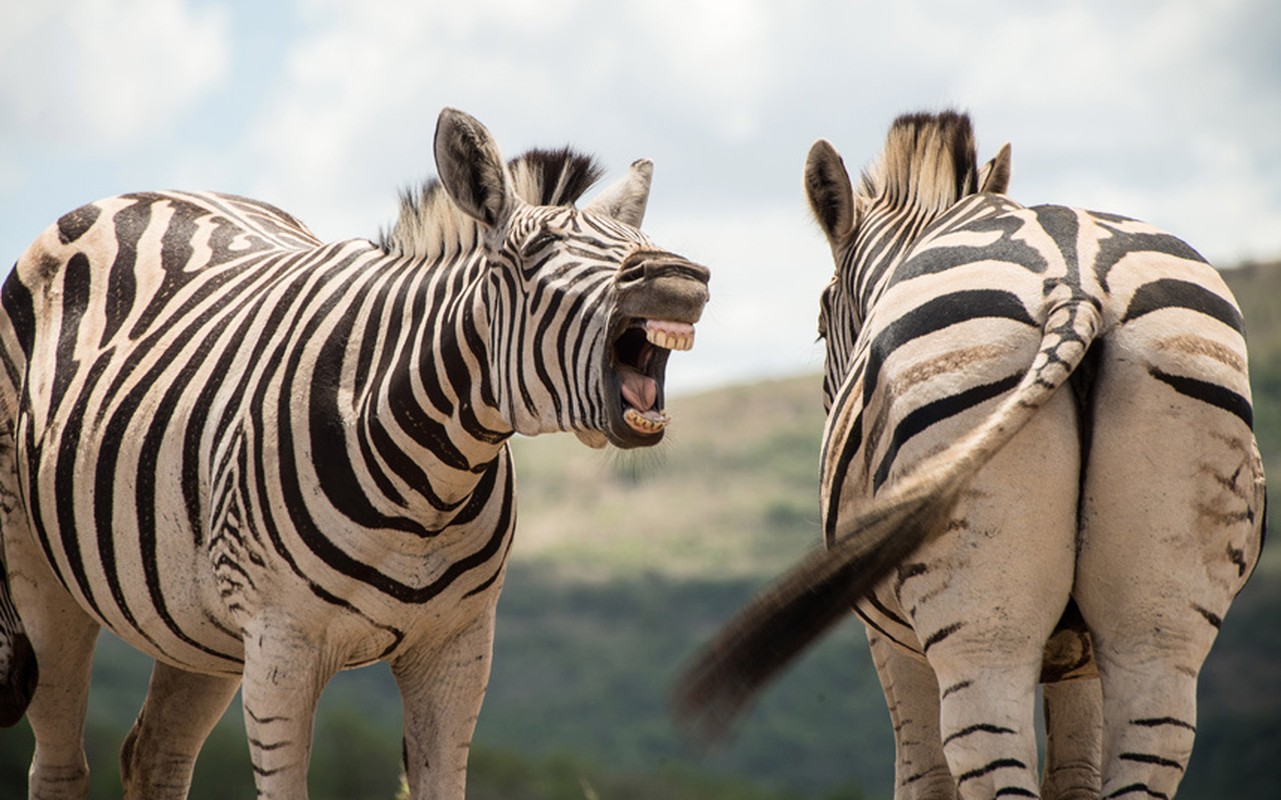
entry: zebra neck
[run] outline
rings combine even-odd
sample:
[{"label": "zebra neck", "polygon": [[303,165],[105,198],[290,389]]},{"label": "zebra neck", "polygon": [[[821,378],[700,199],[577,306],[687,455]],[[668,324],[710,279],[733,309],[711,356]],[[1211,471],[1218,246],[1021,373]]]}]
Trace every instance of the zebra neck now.
[{"label": "zebra neck", "polygon": [[863,320],[904,254],[924,229],[937,217],[938,213],[928,209],[885,207],[871,210],[865,217],[851,253],[850,267],[854,270],[854,286],[859,308],[859,318]]},{"label": "zebra neck", "polygon": [[[371,475],[384,475],[379,488],[397,506],[423,507],[430,516],[443,523],[459,511],[495,460],[502,456],[512,431],[493,404],[487,357],[487,316],[483,312],[483,283],[476,270],[464,269],[466,281],[447,280],[449,291],[442,293],[438,279],[415,291],[406,304],[391,304],[391,313],[403,317],[407,307],[411,324],[395,347],[384,347],[385,367],[360,404],[359,429],[369,442]],[[387,329],[398,327],[389,319]]]}]

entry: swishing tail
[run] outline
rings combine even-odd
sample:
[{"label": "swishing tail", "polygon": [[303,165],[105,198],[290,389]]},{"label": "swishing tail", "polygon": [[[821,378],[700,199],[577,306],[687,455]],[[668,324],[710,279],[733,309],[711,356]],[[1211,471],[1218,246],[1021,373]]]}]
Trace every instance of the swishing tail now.
[{"label": "swishing tail", "polygon": [[975,474],[1029,421],[1077,369],[1098,334],[1101,320],[1097,307],[1087,298],[1075,297],[1054,307],[1046,317],[1041,345],[1029,371],[990,417],[947,449],[927,459],[877,497],[861,514],[838,521],[832,547],[812,553],[741,610],[701,652],[678,678],[673,695],[674,715],[700,741],[708,744],[723,736],[760,691],[820,636],[849,612],[851,603],[867,594],[897,565],[944,530],[960,496]]}]

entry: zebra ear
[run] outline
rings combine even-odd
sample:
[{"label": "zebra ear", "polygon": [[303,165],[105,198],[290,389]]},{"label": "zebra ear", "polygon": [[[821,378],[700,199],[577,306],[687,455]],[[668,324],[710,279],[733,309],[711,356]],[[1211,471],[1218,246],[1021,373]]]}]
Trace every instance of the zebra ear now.
[{"label": "zebra ear", "polygon": [[507,218],[517,203],[510,177],[496,143],[490,133],[478,120],[456,109],[446,108],[439,115],[434,142],[435,160],[441,183],[455,203],[466,213],[489,227],[494,227]]},{"label": "zebra ear", "polygon": [[653,172],[653,162],[647,159],[641,159],[632,164],[626,176],[603,190],[586,205],[583,210],[613,218],[637,228],[641,226],[646,209]]},{"label": "zebra ear", "polygon": [[821,138],[811,147],[805,164],[804,181],[807,198],[817,221],[833,246],[843,242],[853,231],[857,215],[851,182],[841,156],[827,140]]},{"label": "zebra ear", "polygon": [[1011,144],[1007,141],[998,151],[996,155],[980,169],[978,177],[978,191],[999,194],[1005,194],[1008,190],[1011,174]]}]

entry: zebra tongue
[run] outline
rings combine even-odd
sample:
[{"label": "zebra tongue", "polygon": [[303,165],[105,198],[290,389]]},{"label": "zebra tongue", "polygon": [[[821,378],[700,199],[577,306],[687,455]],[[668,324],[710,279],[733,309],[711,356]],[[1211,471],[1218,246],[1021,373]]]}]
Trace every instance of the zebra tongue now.
[{"label": "zebra tongue", "polygon": [[642,412],[652,409],[657,399],[658,388],[655,380],[627,366],[620,366],[619,371],[622,380],[621,391],[623,398],[634,408]]}]

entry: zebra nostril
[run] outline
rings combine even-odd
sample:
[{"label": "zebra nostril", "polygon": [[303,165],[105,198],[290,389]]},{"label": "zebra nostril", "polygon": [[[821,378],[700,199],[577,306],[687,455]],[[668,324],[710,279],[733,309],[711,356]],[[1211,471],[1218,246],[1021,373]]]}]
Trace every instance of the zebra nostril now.
[{"label": "zebra nostril", "polygon": [[659,251],[639,251],[627,257],[620,267],[615,283],[618,294],[618,308],[625,315],[635,318],[658,319],[691,324],[697,322],[708,299],[708,281],[711,274],[707,268],[670,253]]}]

